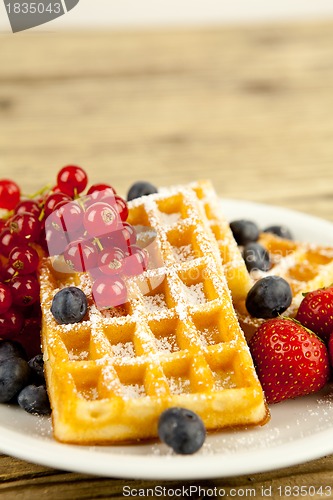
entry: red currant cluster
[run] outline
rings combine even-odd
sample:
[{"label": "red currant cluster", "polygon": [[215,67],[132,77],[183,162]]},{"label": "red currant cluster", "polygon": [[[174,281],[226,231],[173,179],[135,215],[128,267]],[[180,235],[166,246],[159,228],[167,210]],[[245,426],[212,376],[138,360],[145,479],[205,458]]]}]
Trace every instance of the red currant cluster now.
[{"label": "red currant cluster", "polygon": [[0,338],[20,341],[30,358],[40,352],[40,331],[41,315],[39,299],[39,285],[36,272],[38,266],[41,249],[39,244],[41,236],[42,227],[41,208],[39,201],[32,199],[21,199],[21,193],[17,184],[9,180],[0,180],[0,207],[3,211],[3,216],[0,220]]},{"label": "red currant cluster", "polygon": [[41,254],[62,255],[72,271],[89,272],[93,281],[92,293],[96,304],[99,308],[114,307],[127,301],[127,292],[123,277],[137,275],[148,267],[148,253],[136,245],[137,235],[134,227],[127,222],[128,210],[126,201],[121,198],[109,184],[94,184],[83,194],[88,184],[87,174],[78,166],[66,166],[58,173],[56,186],[43,189],[31,197],[23,197],[17,183],[10,180],[0,180],[0,209],[3,209],[3,216],[0,220],[0,338],[14,339],[20,341],[32,356],[39,350],[39,338],[41,317],[37,271]]},{"label": "red currant cluster", "polygon": [[62,255],[70,271],[79,272],[89,272],[93,283],[92,288],[92,296],[99,309],[113,307],[123,304],[127,301],[127,291],[123,277],[141,274],[148,266],[148,252],[136,245],[137,235],[135,228],[127,222],[128,210],[126,201],[117,194],[111,186],[99,185],[90,188],[85,196],[60,201],[46,219],[45,232],[49,255],[54,256]]}]

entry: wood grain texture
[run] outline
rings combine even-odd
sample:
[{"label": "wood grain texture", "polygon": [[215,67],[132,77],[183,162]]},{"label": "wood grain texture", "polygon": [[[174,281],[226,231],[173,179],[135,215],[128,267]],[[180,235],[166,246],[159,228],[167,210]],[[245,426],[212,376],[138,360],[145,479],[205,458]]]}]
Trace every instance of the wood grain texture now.
[{"label": "wood grain texture", "polygon": [[284,205],[333,219],[333,150],[332,145],[333,123],[333,101],[332,24],[249,27],[193,31],[170,31],[128,33],[30,34],[0,36],[0,175],[11,172],[21,179],[28,192],[41,183],[48,182],[60,167],[70,162],[79,163],[88,170],[92,181],[108,178],[115,183],[120,191],[125,191],[138,176],[156,183],[184,182],[207,175],[211,177],[221,195]]},{"label": "wood grain texture", "polygon": [[[333,497],[319,492],[322,485],[324,492],[333,487],[332,473],[333,469],[333,457],[331,456],[292,467],[264,473],[212,480],[200,481],[145,481],[102,478],[81,474],[58,471],[40,466],[26,463],[16,459],[0,455],[0,496],[5,499],[30,500],[38,500],[47,495],[47,498],[68,500],[79,499],[96,499],[101,498],[120,499],[124,498],[124,491],[129,488],[135,490],[140,497],[138,490],[145,491],[149,498],[161,498],[157,490],[154,495],[154,487],[165,488],[165,492],[181,488],[187,489],[197,487],[197,491],[188,497],[196,500],[205,499],[212,497],[211,491],[218,493],[213,498],[237,497],[263,498],[263,490],[272,492],[266,497],[276,499],[281,498],[300,497],[297,493],[291,494],[288,487],[298,486],[315,487],[319,494],[311,494],[311,498],[318,499]],[[167,498],[171,496],[166,494]]]},{"label": "wood grain texture", "polygon": [[[265,202],[292,208],[333,220],[333,23],[261,26],[196,30],[167,30],[130,32],[34,33],[0,36],[0,177],[11,177],[19,181],[25,192],[33,192],[44,184],[55,182],[57,170],[67,163],[79,163],[88,171],[91,182],[109,181],[123,194],[136,179],[146,179],[158,185],[181,183],[204,177],[211,178],[221,196]],[[54,470],[1,455],[0,460],[0,497],[6,499],[66,499],[123,498],[122,489],[125,484],[137,488],[153,487],[156,483],[100,478]],[[332,486],[333,458],[329,456],[306,464],[267,473],[188,484],[200,484],[203,488],[222,487],[230,494],[232,488],[251,488],[272,487],[272,498],[291,498],[278,494],[277,487],[285,485]]]}]

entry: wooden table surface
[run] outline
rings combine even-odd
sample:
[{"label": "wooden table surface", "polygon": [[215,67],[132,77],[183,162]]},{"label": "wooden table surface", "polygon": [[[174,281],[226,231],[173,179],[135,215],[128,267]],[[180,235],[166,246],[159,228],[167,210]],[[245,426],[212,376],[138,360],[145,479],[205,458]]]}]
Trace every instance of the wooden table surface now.
[{"label": "wooden table surface", "polygon": [[[204,177],[211,178],[220,194],[225,197],[259,201],[296,209],[333,221],[333,23],[321,23],[199,29],[186,29],[130,32],[26,33],[0,36],[0,177],[11,177],[20,183],[24,192],[29,193],[55,180],[57,171],[65,164],[76,163],[87,169],[91,182],[105,181],[113,184],[123,194],[135,180],[144,179],[158,185],[181,183]],[[123,485],[145,488],[157,483],[101,478],[49,469],[2,455],[0,459],[0,498],[31,499],[40,498],[59,499],[123,498]],[[195,483],[207,488],[221,486],[231,495],[236,489],[257,488],[257,496],[261,497],[261,488],[273,487],[269,498],[287,498],[299,496],[296,491],[283,490],[280,495],[277,486],[333,486],[333,455],[308,463],[277,471]],[[317,493],[311,498],[324,498]]]}]

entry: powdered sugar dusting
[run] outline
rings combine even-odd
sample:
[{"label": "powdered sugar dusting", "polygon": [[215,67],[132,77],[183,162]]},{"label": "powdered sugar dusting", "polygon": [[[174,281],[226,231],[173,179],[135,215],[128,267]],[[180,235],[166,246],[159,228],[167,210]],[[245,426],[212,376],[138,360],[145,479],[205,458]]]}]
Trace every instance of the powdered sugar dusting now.
[{"label": "powdered sugar dusting", "polygon": [[161,352],[171,352],[178,351],[179,347],[176,340],[176,337],[170,335],[169,337],[165,337],[155,338],[155,341],[156,349]]},{"label": "powdered sugar dusting", "polygon": [[169,387],[172,394],[179,395],[186,393],[190,393],[190,381],[188,378],[178,377],[169,377],[168,380]]},{"label": "powdered sugar dusting", "polygon": [[191,260],[195,258],[195,254],[193,248],[194,247],[191,244],[185,245],[179,247],[173,246],[172,247],[173,254],[177,262],[184,262],[188,260]]},{"label": "powdered sugar dusting", "polygon": [[219,391],[219,390],[231,388],[235,388],[237,386],[236,385],[233,379],[234,373],[232,372],[228,373],[220,372],[214,372],[213,375],[214,375],[215,383],[215,390]]},{"label": "powdered sugar dusting", "polygon": [[206,297],[204,291],[204,287],[203,283],[198,283],[189,286],[183,285],[183,289],[185,293],[187,302],[192,305],[200,305],[205,303],[206,301]]},{"label": "powdered sugar dusting", "polygon": [[130,342],[123,343],[119,343],[114,345],[112,345],[113,355],[116,357],[120,358],[131,357],[135,357],[135,353],[134,346],[133,342],[128,341]]},{"label": "powdered sugar dusting", "polygon": [[145,308],[146,306],[147,311],[152,313],[160,311],[163,309],[167,308],[167,305],[164,294],[156,294],[154,295],[148,295],[144,296]]},{"label": "powdered sugar dusting", "polygon": [[84,390],[82,390],[79,392],[81,396],[85,399],[90,400],[96,400],[100,397],[99,396],[97,388],[93,387],[92,387]]},{"label": "powdered sugar dusting", "polygon": [[207,346],[216,344],[218,338],[219,332],[217,325],[216,327],[210,328],[206,328],[202,329],[199,333],[199,337],[201,342],[203,346]]},{"label": "powdered sugar dusting", "polygon": [[143,385],[135,384],[129,384],[127,385],[123,385],[122,388],[122,394],[124,399],[134,399],[142,397],[146,395],[146,393]]},{"label": "powdered sugar dusting", "polygon": [[181,213],[179,212],[170,213],[170,214],[165,212],[159,211],[159,216],[163,225],[172,225],[178,222],[181,218]]},{"label": "powdered sugar dusting", "polygon": [[74,353],[73,351],[69,351],[68,356],[69,354],[69,360],[72,361],[78,361],[87,360],[89,356],[89,352],[85,351],[83,351],[79,353]]}]

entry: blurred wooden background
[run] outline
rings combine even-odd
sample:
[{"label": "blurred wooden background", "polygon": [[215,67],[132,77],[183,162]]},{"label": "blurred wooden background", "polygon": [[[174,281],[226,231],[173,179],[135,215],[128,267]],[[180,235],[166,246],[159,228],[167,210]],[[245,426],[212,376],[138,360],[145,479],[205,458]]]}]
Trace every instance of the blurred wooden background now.
[{"label": "blurred wooden background", "polygon": [[32,191],[44,183],[52,182],[58,169],[69,162],[79,164],[87,170],[92,181],[110,181],[121,192],[125,192],[130,184],[140,178],[162,185],[210,176],[221,196],[262,201],[294,208],[333,219],[333,44],[332,23],[322,24],[282,25],[194,30],[81,33],[26,33],[0,36],[0,177],[10,174],[23,181],[25,191]]}]

